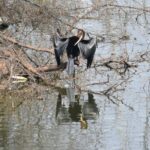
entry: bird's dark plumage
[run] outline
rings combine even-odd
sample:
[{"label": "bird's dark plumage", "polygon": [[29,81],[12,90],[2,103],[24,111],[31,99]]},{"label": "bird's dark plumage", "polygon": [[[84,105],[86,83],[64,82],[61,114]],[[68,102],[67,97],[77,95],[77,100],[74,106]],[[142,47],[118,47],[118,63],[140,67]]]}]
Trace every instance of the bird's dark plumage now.
[{"label": "bird's dark plumage", "polygon": [[88,40],[84,40],[84,34],[85,34],[83,30],[79,30],[77,36],[73,36],[68,38],[63,38],[60,33],[61,32],[57,32],[57,36],[53,38],[54,47],[55,51],[55,56],[57,63],[57,65],[59,65],[61,64],[61,60],[65,52],[66,52],[68,59],[68,63],[67,68],[71,70],[67,71],[69,75],[70,74],[74,71],[74,64],[79,64],[78,56],[81,54],[85,60],[86,58],[87,60],[87,68],[89,68],[91,66],[96,49],[97,42],[96,38],[91,38],[91,36]]}]

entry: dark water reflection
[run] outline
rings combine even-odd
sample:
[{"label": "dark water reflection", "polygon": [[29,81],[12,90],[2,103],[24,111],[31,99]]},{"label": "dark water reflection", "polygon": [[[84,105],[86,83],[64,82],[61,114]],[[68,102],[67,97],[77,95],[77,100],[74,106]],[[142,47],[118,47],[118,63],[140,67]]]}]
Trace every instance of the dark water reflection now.
[{"label": "dark water reflection", "polygon": [[[69,88],[65,89],[61,89],[58,91],[47,90],[43,89],[39,94],[39,96],[42,96],[42,99],[38,99],[36,93],[33,92],[33,100],[23,97],[18,98],[13,94],[7,94],[6,101],[3,102],[3,99],[1,99],[0,108],[1,112],[0,129],[0,148],[3,149],[48,149],[68,149],[68,146],[71,146],[71,141],[77,140],[81,141],[77,137],[81,135],[83,139],[87,131],[84,129],[82,134],[81,128],[88,129],[92,128],[91,124],[94,124],[99,114],[97,105],[93,95],[89,93],[85,93],[83,97],[79,94],[72,95],[74,89]],[[8,105],[6,109],[3,109],[4,105]],[[74,95],[74,100],[69,98]],[[79,146],[79,149],[83,147]],[[76,148],[71,147],[75,150]]]}]

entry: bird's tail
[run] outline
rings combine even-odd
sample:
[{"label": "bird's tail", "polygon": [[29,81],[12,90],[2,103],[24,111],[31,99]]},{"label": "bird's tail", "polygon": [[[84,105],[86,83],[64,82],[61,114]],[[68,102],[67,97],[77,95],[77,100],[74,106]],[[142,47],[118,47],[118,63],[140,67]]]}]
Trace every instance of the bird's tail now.
[{"label": "bird's tail", "polygon": [[74,65],[74,59],[72,58],[68,58],[68,62],[67,65],[66,70],[68,74],[69,75],[73,75],[75,70]]}]

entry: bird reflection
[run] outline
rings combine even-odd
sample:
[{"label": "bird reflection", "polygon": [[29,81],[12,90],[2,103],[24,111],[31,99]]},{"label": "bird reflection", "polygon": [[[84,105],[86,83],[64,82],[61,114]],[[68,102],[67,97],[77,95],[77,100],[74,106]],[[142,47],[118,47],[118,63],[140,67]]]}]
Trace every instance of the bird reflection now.
[{"label": "bird reflection", "polygon": [[[71,122],[80,122],[80,125],[82,129],[84,128],[85,130],[88,126],[87,120],[95,120],[97,117],[99,113],[93,94],[89,93],[86,93],[88,94],[84,96],[80,94],[76,94],[74,88],[69,88],[61,90],[60,89],[58,96],[56,112],[56,119],[58,124],[63,124]],[[87,97],[88,98],[83,98],[83,97]]]}]

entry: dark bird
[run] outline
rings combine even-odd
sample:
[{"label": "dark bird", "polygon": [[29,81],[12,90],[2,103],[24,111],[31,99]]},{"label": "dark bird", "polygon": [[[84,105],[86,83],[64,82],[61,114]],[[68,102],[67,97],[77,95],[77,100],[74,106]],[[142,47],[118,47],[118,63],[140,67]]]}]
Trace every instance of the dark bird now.
[{"label": "dark bird", "polygon": [[58,66],[62,63],[64,55],[66,54],[68,59],[67,66],[67,71],[69,75],[73,74],[75,69],[74,70],[74,65],[79,65],[79,59],[80,53],[84,59],[87,59],[87,68],[89,68],[91,66],[96,49],[97,43],[97,39],[95,38],[89,37],[89,39],[84,41],[85,33],[83,30],[79,29],[78,32],[77,36],[72,36],[68,38],[63,38],[59,30],[57,30],[57,35],[53,39],[54,48],[56,61]]},{"label": "dark bird", "polygon": [[1,23],[0,26],[0,31],[2,31],[8,28],[10,26],[6,23]]}]

